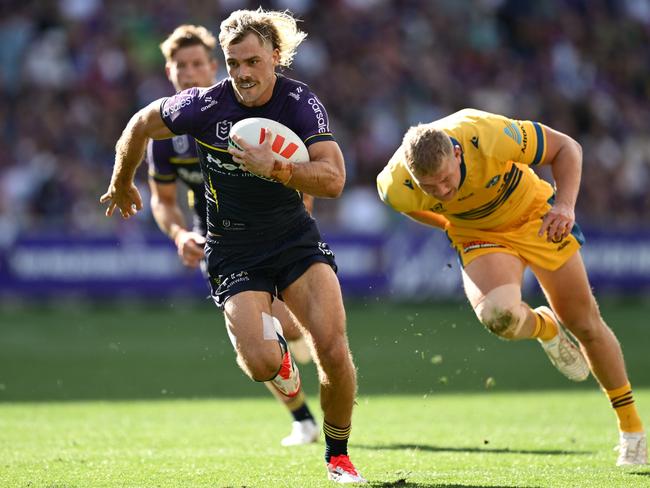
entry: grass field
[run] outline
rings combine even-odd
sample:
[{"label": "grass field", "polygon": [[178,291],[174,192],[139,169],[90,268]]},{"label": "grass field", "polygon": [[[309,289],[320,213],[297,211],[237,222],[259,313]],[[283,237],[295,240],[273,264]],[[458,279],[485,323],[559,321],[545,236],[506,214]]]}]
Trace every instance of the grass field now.
[{"label": "grass field", "polygon": [[[260,386],[247,381],[234,365],[232,349],[222,329],[222,320],[209,303],[116,306],[69,303],[53,307],[3,307],[0,317],[0,487],[295,487],[326,486],[321,444],[287,450],[279,446],[279,439],[288,433],[290,417]],[[623,469],[614,467],[616,435],[614,416],[592,379],[580,385],[570,384],[551,367],[535,342],[512,344],[497,340],[482,330],[465,304],[400,305],[363,301],[348,304],[350,341],[359,371],[359,397],[354,420],[350,453],[363,474],[377,487],[621,487],[650,486],[650,467]],[[646,424],[650,424],[650,382],[646,323],[650,305],[639,301],[603,302],[603,313],[623,344],[635,390]],[[314,368],[310,365],[301,369],[313,409],[318,412]]]}]

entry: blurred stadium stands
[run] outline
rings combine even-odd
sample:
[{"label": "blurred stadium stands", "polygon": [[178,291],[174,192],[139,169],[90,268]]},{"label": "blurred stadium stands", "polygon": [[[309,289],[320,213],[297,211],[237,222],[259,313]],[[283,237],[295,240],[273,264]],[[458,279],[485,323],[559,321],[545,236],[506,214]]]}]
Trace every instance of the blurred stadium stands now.
[{"label": "blurred stadium stands", "polygon": [[[647,233],[650,224],[650,0],[550,0],[542,2],[519,2],[515,0],[329,0],[278,0],[271,2],[175,0],[2,0],[0,8],[0,292],[17,291],[16,268],[47,271],[48,257],[16,257],[25,242],[48,249],[49,241],[74,250],[75,243],[112,236],[116,242],[145,246],[152,236],[165,245],[147,209],[131,222],[105,218],[97,199],[107,186],[112,166],[114,144],[131,114],[148,102],[171,93],[158,43],[180,23],[201,23],[217,34],[220,21],[233,9],[262,7],[293,10],[309,35],[287,75],[308,82],[327,106],[333,129],[346,157],[348,181],[344,196],[336,201],[317,201],[316,214],[329,235],[349,237],[352,229],[385,241],[395,228],[412,225],[383,208],[376,196],[374,178],[396,148],[406,127],[414,123],[431,120],[468,106],[539,121],[574,136],[584,147],[584,172],[577,214],[582,226],[598,235],[604,229],[618,242],[635,242],[634,249],[624,246],[612,269],[626,256],[630,262],[624,270],[636,270],[642,277],[630,287],[650,289],[650,240]],[[148,201],[143,168],[138,175],[143,198]],[[177,266],[173,259],[160,259],[159,266]],[[56,274],[54,284],[71,280]],[[38,274],[25,276],[30,279],[42,282]],[[376,259],[386,261],[385,248]],[[68,270],[71,263],[55,261]]]}]

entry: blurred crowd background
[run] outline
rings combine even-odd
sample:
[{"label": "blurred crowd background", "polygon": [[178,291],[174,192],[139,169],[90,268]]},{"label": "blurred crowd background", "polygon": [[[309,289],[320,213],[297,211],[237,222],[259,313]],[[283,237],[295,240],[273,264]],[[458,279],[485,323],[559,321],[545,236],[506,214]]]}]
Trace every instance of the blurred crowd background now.
[{"label": "blurred crowd background", "polygon": [[[649,227],[650,207],[650,0],[547,0],[533,3],[514,0],[285,0],[258,2],[234,0],[1,0],[0,11],[0,242],[29,233],[107,234],[124,225],[118,218],[106,219],[97,199],[109,182],[116,140],[129,118],[141,106],[174,90],[164,76],[164,61],[157,45],[180,23],[201,23],[217,35],[219,24],[233,9],[262,7],[292,10],[302,21],[302,28],[310,35],[286,75],[307,81],[328,108],[332,127],[346,157],[348,179],[343,198],[316,208],[326,225],[372,230],[388,226],[395,217],[377,200],[374,179],[399,144],[404,131],[411,124],[432,120],[468,106],[541,122],[572,135],[582,144],[584,153],[583,179],[577,214],[581,225],[616,227]],[[147,231],[156,227],[147,211],[139,217],[138,228]],[[139,185],[147,202],[146,170],[139,169]],[[226,76],[220,51],[220,78]]]}]

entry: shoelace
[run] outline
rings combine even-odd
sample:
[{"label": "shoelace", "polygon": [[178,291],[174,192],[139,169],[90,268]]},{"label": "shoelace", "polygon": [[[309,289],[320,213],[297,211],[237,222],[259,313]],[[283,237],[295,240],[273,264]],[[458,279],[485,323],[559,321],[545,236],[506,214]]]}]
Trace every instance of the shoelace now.
[{"label": "shoelace", "polygon": [[638,454],[641,446],[641,442],[637,441],[632,441],[628,441],[618,445],[614,448],[623,456],[628,457],[636,457]]},{"label": "shoelace", "polygon": [[643,455],[644,450],[643,447],[643,443],[641,439],[637,440],[629,440],[629,439],[624,442],[619,443],[619,445],[615,446],[614,450],[619,453],[619,459],[623,458],[624,459],[633,458],[635,459]]},{"label": "shoelace", "polygon": [[574,349],[568,338],[560,338],[559,346],[558,349],[561,360],[567,364],[573,364],[576,360],[573,354]]},{"label": "shoelace", "polygon": [[341,455],[339,456],[335,456],[330,459],[330,464],[335,468],[340,467],[345,471],[351,473],[356,476],[359,476],[349,458],[349,456],[345,455]]}]

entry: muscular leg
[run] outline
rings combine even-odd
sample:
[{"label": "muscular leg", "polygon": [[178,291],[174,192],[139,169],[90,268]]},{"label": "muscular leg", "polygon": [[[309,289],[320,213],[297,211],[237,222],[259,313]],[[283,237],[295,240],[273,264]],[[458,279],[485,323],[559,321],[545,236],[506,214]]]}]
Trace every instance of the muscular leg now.
[{"label": "muscular leg", "polygon": [[576,381],[584,380],[589,374],[588,364],[580,351],[560,328],[559,323],[547,306],[533,310],[521,300],[521,285],[525,263],[515,256],[501,252],[487,254],[476,259],[467,266],[463,273],[466,292],[478,318],[490,331],[502,338],[512,340],[537,338],[554,366],[569,379]]},{"label": "muscular leg", "polygon": [[[318,439],[319,429],[308,405],[303,389],[293,398],[280,393],[271,382],[263,383],[271,393],[289,412],[293,420],[291,433],[280,441],[283,446],[293,446],[306,444],[314,442]],[[297,320],[282,301],[275,299],[272,304],[272,315],[280,321],[283,335],[288,342],[291,354],[295,361],[304,364],[311,360],[310,352],[306,341],[308,334],[299,324]]]},{"label": "muscular leg", "polygon": [[352,409],[356,392],[356,373],[349,349],[345,328],[345,315],[339,283],[333,270],[327,264],[315,263],[301,277],[281,292],[287,305],[312,337],[315,355],[314,359],[318,370],[320,385],[321,404],[326,422],[339,427],[347,427],[351,424]]},{"label": "muscular leg", "polygon": [[463,269],[462,275],[465,291],[468,299],[479,319],[491,332],[505,339],[520,339],[532,337],[536,322],[535,315],[527,305],[521,301],[521,286],[523,274],[525,268],[523,262],[518,258],[508,253],[491,253],[479,257],[474,260]]},{"label": "muscular leg", "polygon": [[245,373],[252,379],[256,381],[266,381],[272,379],[277,373],[282,363],[282,352],[274,332],[269,331],[268,323],[265,327],[262,313],[271,316],[271,297],[267,292],[245,291],[232,297],[225,302],[224,313],[227,328],[237,354],[237,362]]},{"label": "muscular leg", "polygon": [[[263,381],[266,387],[289,411],[294,419],[294,424],[291,434],[282,440],[283,445],[298,445],[313,442],[317,439],[318,429],[307,405],[301,387],[295,395],[289,396],[280,393],[271,380],[278,374],[284,353],[279,343],[275,329],[270,321],[272,316],[266,311],[271,309],[271,298],[268,293],[248,291],[236,295],[228,300],[225,305],[226,325],[237,354],[237,362],[252,380]],[[283,336],[288,314],[285,305],[273,307],[284,311]],[[289,331],[294,334],[299,333],[296,325],[288,325]]]},{"label": "muscular leg", "polygon": [[591,291],[583,261],[578,252],[561,267],[555,271],[533,268],[549,302],[560,319],[577,338],[594,374],[610,401],[618,420],[619,438],[617,466],[647,464],[647,443],[642,422],[637,410],[632,391],[627,375],[620,345],[614,334],[601,317],[596,301]]},{"label": "muscular leg", "polygon": [[283,301],[275,299],[272,304],[272,313],[274,317],[278,318],[282,326],[284,336],[288,341],[292,341],[300,339],[305,331],[302,329],[294,315],[290,312]]},{"label": "muscular leg", "polygon": [[280,322],[283,330],[283,334],[288,343],[292,355],[295,361],[301,364],[306,364],[311,361],[313,348],[310,335],[299,323],[295,316],[289,310],[284,302],[280,300],[274,300],[272,307],[273,316],[277,318]]},{"label": "muscular leg", "polygon": [[625,385],[628,381],[621,349],[617,339],[611,330],[602,319],[595,299],[592,293],[582,259],[578,252],[556,271],[550,271],[535,267],[531,268],[539,281],[551,306],[562,322],[577,338],[595,376],[604,389],[609,390]]}]

